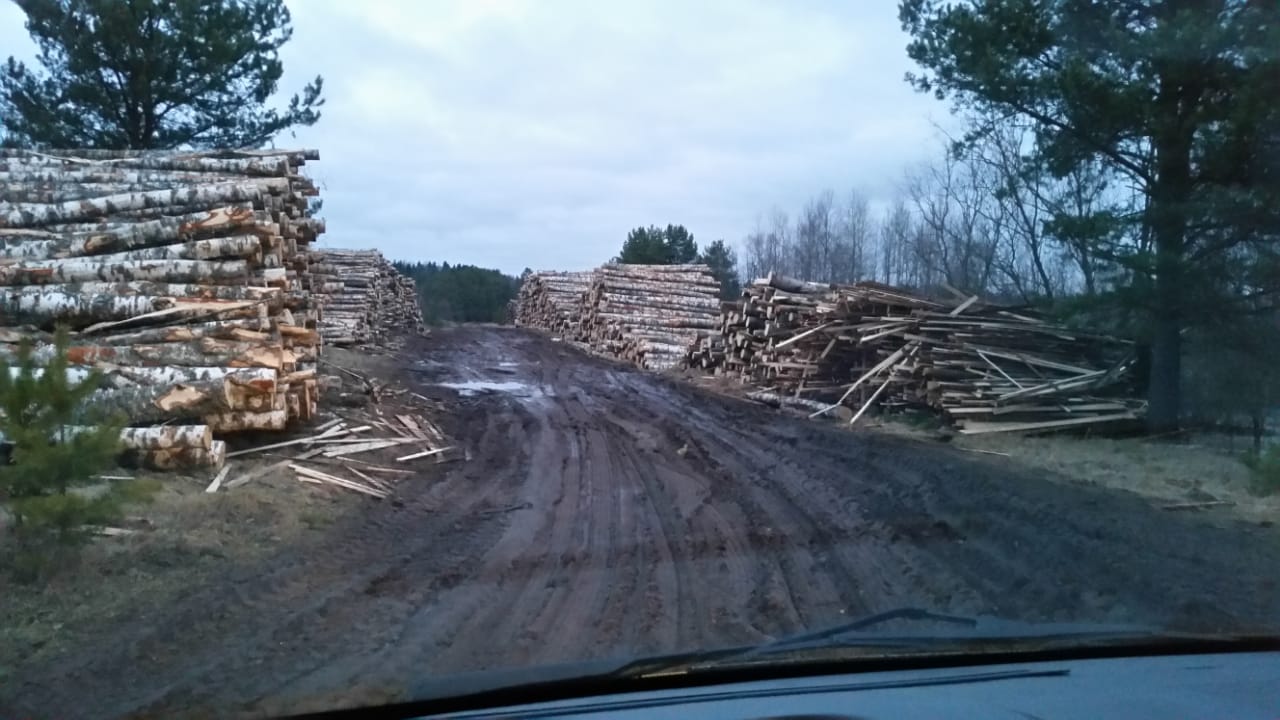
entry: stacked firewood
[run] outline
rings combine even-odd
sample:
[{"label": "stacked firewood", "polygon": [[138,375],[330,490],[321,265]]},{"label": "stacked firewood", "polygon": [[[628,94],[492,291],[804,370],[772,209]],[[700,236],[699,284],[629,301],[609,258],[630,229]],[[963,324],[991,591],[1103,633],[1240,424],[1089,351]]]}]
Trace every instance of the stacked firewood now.
[{"label": "stacked firewood", "polygon": [[392,335],[422,333],[425,328],[415,282],[402,274],[376,250],[321,249],[309,251],[309,266],[304,278],[304,285],[321,311],[319,330],[326,344],[341,346],[360,345],[372,347],[383,345]]},{"label": "stacked firewood", "polygon": [[145,464],[163,467],[221,464],[226,447],[212,435],[247,430],[276,430],[316,412],[317,314],[299,280],[308,263],[304,249],[325,227],[310,215],[308,200],[319,192],[299,171],[306,161],[318,159],[317,152],[280,150],[189,152],[75,150],[40,152],[0,150],[0,355],[11,360],[21,340],[33,343],[37,358],[49,358],[53,328],[61,324],[71,330],[70,373],[85,378],[91,368],[101,372],[93,407],[121,413],[136,427],[126,431],[126,443]]},{"label": "stacked firewood", "polygon": [[702,340],[686,359],[691,366],[712,369],[782,396],[826,402],[814,415],[848,406],[853,423],[871,407],[886,409],[921,407],[935,409],[965,433],[1041,431],[1139,419],[1144,410],[1130,374],[1135,360],[1133,344],[1117,338],[1075,331],[1052,324],[1031,310],[984,303],[978,297],[928,298],[875,282],[833,287],[772,275],[745,288],[741,301],[725,309],[720,336]]},{"label": "stacked firewood", "polygon": [[702,337],[716,331],[721,325],[719,284],[706,265],[654,265],[610,264],[602,267],[584,299],[577,339],[584,341],[597,352],[626,360],[646,369],[666,369],[679,365]]},{"label": "stacked firewood", "polygon": [[540,329],[559,336],[573,338],[578,332],[586,295],[597,275],[596,271],[572,272],[542,271],[531,274],[522,283],[515,301],[514,321],[517,326]]}]

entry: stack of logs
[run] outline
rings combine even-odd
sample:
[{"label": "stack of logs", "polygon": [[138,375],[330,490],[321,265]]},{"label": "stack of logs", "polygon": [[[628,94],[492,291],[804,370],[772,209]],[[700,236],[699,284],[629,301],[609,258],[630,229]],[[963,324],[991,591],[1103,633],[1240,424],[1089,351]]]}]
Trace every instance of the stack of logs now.
[{"label": "stack of logs", "polygon": [[422,333],[425,328],[415,282],[402,274],[376,250],[321,249],[309,251],[309,268],[304,277],[304,285],[321,311],[319,330],[326,344],[341,346],[361,345],[368,347],[381,347],[395,331],[407,334]]},{"label": "stack of logs", "polygon": [[525,278],[514,301],[513,320],[517,326],[535,328],[566,338],[577,339],[585,297],[596,278],[598,271],[572,272],[543,271],[532,274]]},{"label": "stack of logs", "polygon": [[646,369],[666,369],[680,365],[698,339],[720,328],[719,284],[706,265],[647,265],[614,263],[589,272],[540,272],[529,275],[520,288],[512,313],[516,325],[543,330],[602,355],[624,359]]},{"label": "stack of logs", "polygon": [[145,464],[161,468],[222,465],[226,446],[212,436],[242,430],[282,430],[292,419],[308,419],[316,410],[317,317],[299,280],[309,264],[305,248],[324,227],[310,216],[309,199],[319,192],[299,171],[305,161],[319,159],[315,151],[150,152],[89,150],[32,152],[0,149],[0,357],[11,361],[21,340],[33,342],[38,360],[51,357],[51,331],[60,324],[71,330],[70,375],[83,380],[91,368],[101,371],[93,407],[123,414],[134,427],[124,433],[125,446]]},{"label": "stack of logs", "polygon": [[1113,337],[1073,331],[1050,323],[1030,310],[986,304],[974,295],[935,300],[875,282],[844,286],[815,284],[774,275],[748,285],[740,301],[725,309],[720,335],[701,340],[687,358],[689,365],[740,378],[777,396],[827,403],[812,414],[817,415],[848,404],[854,423],[871,407],[894,408],[923,407],[935,409],[965,433],[1041,431],[1137,420],[1146,408],[1135,396],[1131,373],[1135,357],[1132,343]]},{"label": "stack of logs", "polygon": [[671,265],[609,264],[599,269],[597,276],[584,298],[576,339],[586,342],[596,352],[627,360],[642,368],[659,370],[679,366],[700,338],[713,332],[721,326],[719,294],[720,286],[705,264]]}]

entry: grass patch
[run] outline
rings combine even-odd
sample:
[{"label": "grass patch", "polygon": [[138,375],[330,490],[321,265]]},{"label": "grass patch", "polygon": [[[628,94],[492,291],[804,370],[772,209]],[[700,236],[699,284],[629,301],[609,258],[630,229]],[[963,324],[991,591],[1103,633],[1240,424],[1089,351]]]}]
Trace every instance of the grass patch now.
[{"label": "grass patch", "polygon": [[331,513],[310,511],[305,511],[299,515],[299,521],[307,528],[313,530],[323,529],[329,527],[334,522],[334,517]]},{"label": "grass patch", "polygon": [[[286,544],[299,541],[333,525],[344,509],[357,506],[360,499],[320,492],[283,478],[264,478],[226,492],[205,494],[208,477],[183,477],[171,474],[123,481],[121,492],[150,503],[130,506],[119,524],[134,533],[122,536],[94,537],[82,550],[40,584],[21,584],[0,573],[0,667],[14,672],[25,665],[74,652],[86,639],[172,604],[176,598],[224,577],[230,569],[247,567]],[[0,531],[0,557],[10,550],[12,538]]]},{"label": "grass patch", "polygon": [[914,409],[906,409],[883,414],[882,418],[886,421],[898,423],[908,427],[923,430],[938,430],[944,425],[941,420],[935,413]]},{"label": "grass patch", "polygon": [[1270,458],[1248,459],[1254,470],[1243,461],[1239,453],[1218,446],[1217,439],[1211,436],[1193,436],[1185,443],[1172,443],[1140,438],[1114,438],[1066,435],[1031,437],[994,433],[986,435],[957,435],[953,442],[957,448],[996,452],[1007,457],[988,459],[992,462],[1010,463],[1040,471],[1049,479],[1131,492],[1149,499],[1157,506],[1185,503],[1222,501],[1230,504],[1218,511],[1251,521],[1274,523],[1280,516],[1280,448]]},{"label": "grass patch", "polygon": [[1280,445],[1272,445],[1260,454],[1249,452],[1244,455],[1242,460],[1251,473],[1250,490],[1259,496],[1266,496],[1273,495],[1280,491]]}]

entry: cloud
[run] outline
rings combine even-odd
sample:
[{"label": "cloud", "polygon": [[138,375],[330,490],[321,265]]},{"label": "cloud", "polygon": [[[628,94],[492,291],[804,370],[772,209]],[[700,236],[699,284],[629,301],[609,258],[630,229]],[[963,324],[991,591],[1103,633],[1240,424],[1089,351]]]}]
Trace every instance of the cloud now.
[{"label": "cloud", "polygon": [[[394,258],[467,262],[517,272],[524,267],[577,269],[597,265],[616,253],[628,229],[637,225],[683,223],[704,243],[722,237],[734,243],[753,227],[757,216],[776,205],[790,210],[821,189],[861,189],[886,203],[905,166],[933,154],[931,120],[945,118],[945,108],[911,91],[901,79],[909,66],[893,3],[735,2],[618,4],[578,0],[461,0],[450,2],[309,0],[291,3],[295,36],[282,52],[286,70],[280,91],[290,95],[317,73],[325,77],[327,102],[321,122],[277,143],[319,147],[322,160],[311,169],[322,185],[327,246],[377,247]],[[24,35],[16,7],[0,5],[0,43]]]}]

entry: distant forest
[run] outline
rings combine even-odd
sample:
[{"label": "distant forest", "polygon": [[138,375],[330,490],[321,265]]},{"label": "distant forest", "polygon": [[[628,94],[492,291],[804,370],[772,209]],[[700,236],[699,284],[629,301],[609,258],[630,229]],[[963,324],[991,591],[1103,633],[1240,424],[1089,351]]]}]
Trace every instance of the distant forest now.
[{"label": "distant forest", "polygon": [[467,265],[451,265],[447,263],[409,263],[396,261],[394,265],[399,272],[415,279],[420,304],[426,322],[432,326],[453,322],[507,322],[507,303],[514,298],[519,286],[519,279],[496,270]]}]

